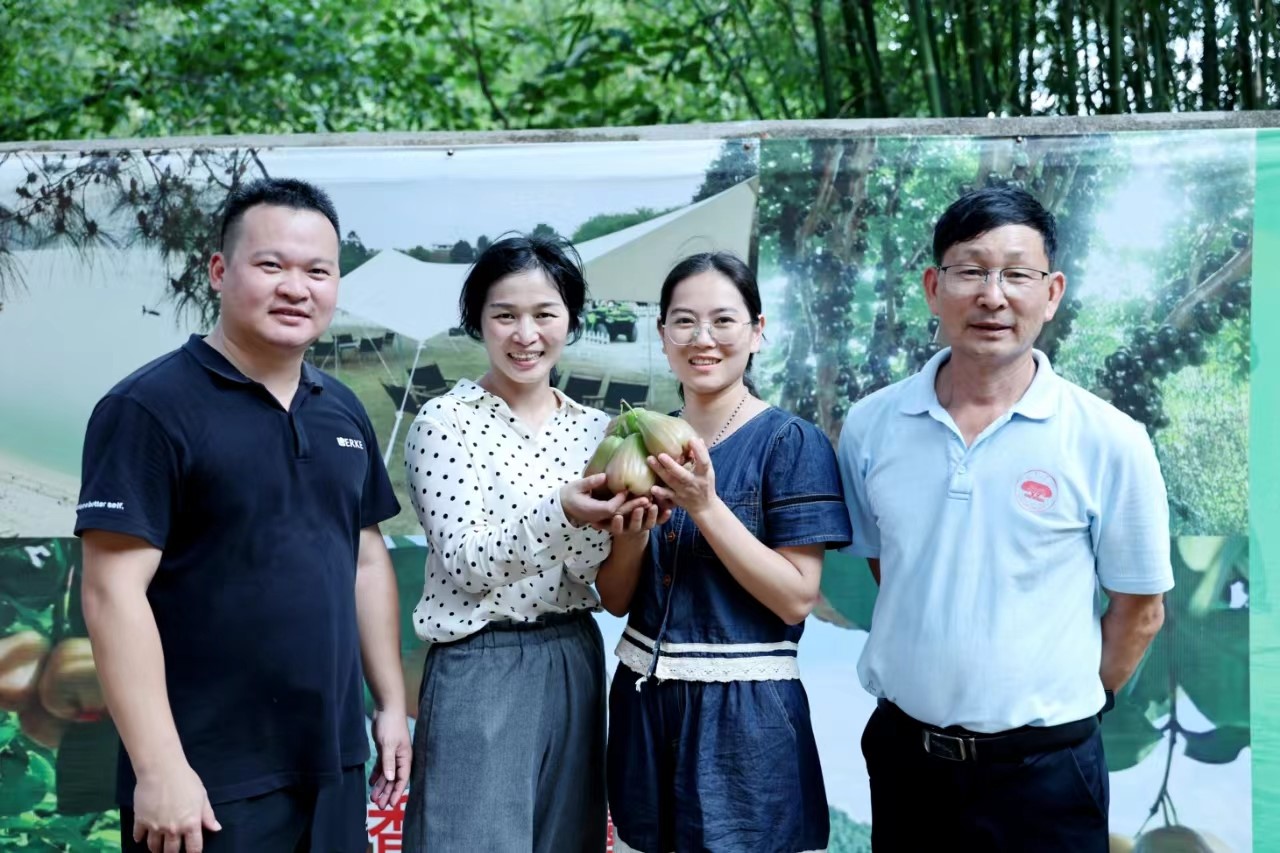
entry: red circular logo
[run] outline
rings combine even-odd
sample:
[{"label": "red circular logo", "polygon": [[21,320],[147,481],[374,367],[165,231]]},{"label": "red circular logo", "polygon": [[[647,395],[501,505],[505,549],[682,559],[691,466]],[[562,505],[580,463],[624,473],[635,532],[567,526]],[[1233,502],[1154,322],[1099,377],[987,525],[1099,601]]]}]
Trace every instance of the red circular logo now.
[{"label": "red circular logo", "polygon": [[1014,490],[1017,501],[1025,510],[1038,513],[1046,511],[1056,503],[1058,496],[1058,486],[1055,478],[1046,471],[1038,469],[1030,469],[1019,477]]}]

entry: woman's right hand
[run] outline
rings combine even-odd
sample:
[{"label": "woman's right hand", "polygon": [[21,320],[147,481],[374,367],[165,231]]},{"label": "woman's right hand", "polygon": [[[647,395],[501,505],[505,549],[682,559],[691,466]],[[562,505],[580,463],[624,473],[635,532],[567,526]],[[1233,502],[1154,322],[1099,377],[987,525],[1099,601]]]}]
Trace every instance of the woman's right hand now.
[{"label": "woman's right hand", "polygon": [[665,485],[656,485],[650,490],[654,499],[664,505],[674,504],[683,508],[695,519],[718,500],[715,485],[715,474],[708,449],[703,439],[695,437],[687,444],[687,453],[692,459],[692,467],[686,467],[682,460],[677,460],[664,453],[648,457],[648,464]]},{"label": "woman's right hand", "polygon": [[626,512],[627,506],[622,507],[619,513],[613,516],[610,521],[597,523],[596,527],[616,538],[647,536],[651,529],[664,523],[671,515],[671,509],[663,509],[647,498],[639,498],[627,503],[636,505],[643,501],[645,505],[637,505],[630,512]]},{"label": "woman's right hand", "polygon": [[[623,510],[627,502],[627,493],[615,495],[607,500],[600,500],[594,497],[592,493],[605,485],[607,478],[606,474],[601,473],[566,483],[560,490],[561,508],[565,515],[574,526],[579,527],[606,522]],[[635,500],[643,500],[648,503],[647,497]]]}]

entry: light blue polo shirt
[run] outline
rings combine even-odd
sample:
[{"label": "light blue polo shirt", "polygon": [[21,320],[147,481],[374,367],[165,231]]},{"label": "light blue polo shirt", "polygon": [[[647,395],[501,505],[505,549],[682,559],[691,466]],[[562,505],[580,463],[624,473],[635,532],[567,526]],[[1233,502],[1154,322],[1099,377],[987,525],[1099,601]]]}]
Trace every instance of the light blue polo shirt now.
[{"label": "light blue polo shirt", "polygon": [[951,355],[945,348],[917,374],[858,401],[845,419],[837,454],[855,539],[847,552],[880,559],[881,582],[870,635],[858,664],[859,679],[871,694],[891,700],[913,718],[939,726],[959,725],[974,731],[997,732],[1025,725],[1056,725],[1095,715],[1105,701],[1100,679],[1102,588],[1120,593],[1158,594],[1173,587],[1166,492],[1154,450],[1143,426],[1089,392],[1055,375],[1044,353],[1033,351],[1038,370],[1024,396],[966,447],[960,431],[936,397],[936,371]]}]

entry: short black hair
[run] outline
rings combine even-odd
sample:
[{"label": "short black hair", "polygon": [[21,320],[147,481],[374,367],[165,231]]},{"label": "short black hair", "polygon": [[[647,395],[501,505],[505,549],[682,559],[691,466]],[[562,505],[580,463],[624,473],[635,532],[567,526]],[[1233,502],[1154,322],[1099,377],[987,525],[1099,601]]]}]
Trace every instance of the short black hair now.
[{"label": "short black hair", "polygon": [[[735,254],[728,251],[712,251],[690,255],[678,262],[667,275],[661,288],[659,317],[665,322],[675,288],[684,280],[711,270],[721,273],[733,284],[740,294],[747,308],[752,326],[757,326],[763,310],[757,278],[751,267]],[[752,394],[756,394],[756,388],[750,376],[754,353],[748,357],[743,383]],[[683,400],[683,387],[678,391]]]},{"label": "short black hair", "polygon": [[588,292],[581,259],[571,242],[561,237],[546,237],[527,234],[515,234],[503,237],[485,248],[474,263],[464,282],[458,303],[461,327],[473,340],[482,340],[483,311],[490,287],[507,276],[539,269],[549,278],[558,291],[569,313],[569,342],[577,341],[582,331],[582,315]]},{"label": "short black hair", "polygon": [[237,225],[250,208],[260,205],[268,205],[319,212],[329,220],[339,238],[341,234],[337,212],[328,194],[317,186],[303,180],[288,178],[261,178],[233,188],[227,198],[220,229],[220,251],[227,254],[235,241]]},{"label": "short black hair", "polygon": [[935,264],[941,264],[945,252],[955,244],[971,240],[991,230],[1008,225],[1023,225],[1038,231],[1042,237],[1047,258],[1052,265],[1056,252],[1056,224],[1053,215],[1030,193],[1020,188],[1002,185],[982,188],[968,192],[951,204],[938,220],[933,234],[933,255]]}]

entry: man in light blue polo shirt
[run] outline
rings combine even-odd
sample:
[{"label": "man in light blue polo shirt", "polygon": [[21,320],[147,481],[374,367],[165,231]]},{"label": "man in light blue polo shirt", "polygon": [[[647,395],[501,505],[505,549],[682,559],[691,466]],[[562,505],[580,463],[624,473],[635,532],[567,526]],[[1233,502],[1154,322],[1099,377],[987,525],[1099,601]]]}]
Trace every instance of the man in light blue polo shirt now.
[{"label": "man in light blue polo shirt", "polygon": [[855,539],[850,552],[866,557],[880,586],[870,636],[857,668],[864,687],[881,699],[861,739],[871,782],[874,848],[878,851],[935,849],[1034,851],[1107,851],[1108,782],[1098,721],[1114,693],[1131,676],[1163,620],[1162,594],[1172,587],[1166,491],[1154,452],[1143,426],[1057,374],[1033,343],[1064,297],[1065,275],[1054,270],[1055,226],[1052,215],[1023,190],[999,186],[966,194],[945,212],[934,229],[934,265],[924,273],[924,294],[949,343],[918,374],[867,397],[849,411],[837,451]]}]

